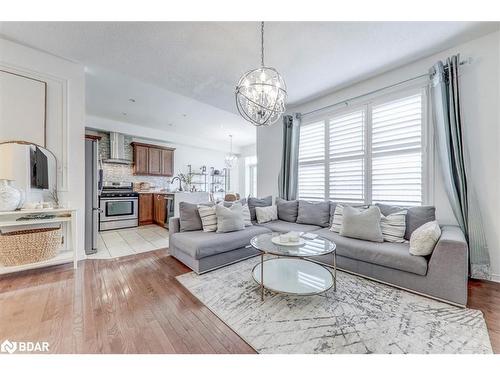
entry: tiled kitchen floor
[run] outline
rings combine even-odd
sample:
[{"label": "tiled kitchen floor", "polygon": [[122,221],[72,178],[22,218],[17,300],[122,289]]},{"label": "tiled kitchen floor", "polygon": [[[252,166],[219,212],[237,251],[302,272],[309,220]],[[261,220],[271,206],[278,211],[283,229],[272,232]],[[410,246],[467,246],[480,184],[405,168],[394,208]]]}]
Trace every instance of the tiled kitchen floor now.
[{"label": "tiled kitchen floor", "polygon": [[105,231],[99,233],[98,242],[98,250],[96,254],[88,255],[87,258],[92,259],[107,259],[135,254],[168,247],[168,230],[156,225],[147,225],[133,228]]}]

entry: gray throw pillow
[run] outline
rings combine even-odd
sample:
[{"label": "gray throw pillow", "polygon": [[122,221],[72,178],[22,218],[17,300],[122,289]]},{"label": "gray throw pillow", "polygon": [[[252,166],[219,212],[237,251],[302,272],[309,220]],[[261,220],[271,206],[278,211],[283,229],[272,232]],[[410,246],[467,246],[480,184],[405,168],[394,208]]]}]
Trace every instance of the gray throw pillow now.
[{"label": "gray throw pillow", "polygon": [[202,230],[203,228],[201,218],[198,211],[198,205],[207,206],[213,206],[213,202],[208,202],[197,204],[190,203],[186,202],[179,202],[179,218],[180,230],[181,232]]},{"label": "gray throw pillow", "polygon": [[342,226],[340,230],[340,235],[342,236],[365,240],[376,242],[383,242],[383,237],[380,224],[381,218],[381,214],[380,209],[376,206],[372,206],[364,210],[360,210],[346,205],[343,210],[343,219]]},{"label": "gray throw pillow", "polygon": [[228,208],[222,205],[218,204],[216,207],[217,225],[217,233],[222,233],[243,230],[245,227],[242,204],[235,204]]},{"label": "gray throw pillow", "polygon": [[255,207],[264,207],[271,206],[272,204],[272,196],[268,196],[264,198],[258,198],[250,197],[249,196],[247,200],[250,212],[251,218],[252,221],[256,221],[256,218]]},{"label": "gray throw pillow", "polygon": [[310,202],[302,200],[299,200],[298,211],[298,216],[296,222],[302,224],[306,224],[315,225],[323,227],[328,227],[330,220],[330,202]]},{"label": "gray throw pillow", "polygon": [[436,220],[435,213],[435,206],[427,206],[405,207],[395,206],[377,203],[376,205],[380,208],[381,212],[384,216],[406,209],[408,210],[406,218],[406,231],[404,237],[406,240],[410,240],[411,234],[418,228],[424,224],[428,222]]},{"label": "gray throw pillow", "polygon": [[234,201],[223,201],[224,208],[225,207],[231,207],[233,204],[238,203],[242,205],[243,206],[247,204],[247,200],[246,198],[242,198],[242,199]]},{"label": "gray throw pillow", "polygon": [[278,218],[281,220],[289,222],[296,222],[298,214],[298,201],[294,200],[288,201],[277,197],[276,202]]}]

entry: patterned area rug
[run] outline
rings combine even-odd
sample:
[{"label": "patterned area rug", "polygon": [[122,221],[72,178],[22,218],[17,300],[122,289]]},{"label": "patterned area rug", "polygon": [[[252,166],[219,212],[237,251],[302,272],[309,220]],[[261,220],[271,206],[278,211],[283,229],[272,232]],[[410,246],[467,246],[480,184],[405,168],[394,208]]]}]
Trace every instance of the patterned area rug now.
[{"label": "patterned area rug", "polygon": [[268,292],[264,302],[260,302],[260,295],[256,284],[251,277],[251,269],[260,259],[254,258],[202,275],[192,273],[181,275],[176,278],[192,293],[255,349],[261,353],[493,353],[483,315],[480,311],[455,307],[343,272],[338,272],[337,293],[330,289],[325,295],[296,297]]}]

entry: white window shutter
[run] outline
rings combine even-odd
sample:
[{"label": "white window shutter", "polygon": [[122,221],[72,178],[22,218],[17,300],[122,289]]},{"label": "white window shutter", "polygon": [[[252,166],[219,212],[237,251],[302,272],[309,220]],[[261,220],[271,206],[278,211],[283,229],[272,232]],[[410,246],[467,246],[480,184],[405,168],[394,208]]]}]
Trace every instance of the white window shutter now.
[{"label": "white window shutter", "polygon": [[325,199],[324,193],[325,189],[325,139],[324,122],[318,122],[310,124],[302,125],[300,129],[299,150],[298,190],[298,195],[299,199],[315,201],[320,201]]}]

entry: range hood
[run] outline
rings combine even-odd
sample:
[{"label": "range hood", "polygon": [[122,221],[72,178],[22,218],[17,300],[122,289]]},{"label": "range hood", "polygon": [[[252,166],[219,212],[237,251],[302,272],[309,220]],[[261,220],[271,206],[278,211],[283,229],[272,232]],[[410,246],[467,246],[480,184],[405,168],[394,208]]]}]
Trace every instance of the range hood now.
[{"label": "range hood", "polygon": [[127,165],[133,164],[131,160],[125,158],[125,144],[124,135],[116,132],[110,132],[109,136],[110,142],[110,158],[103,160],[104,163],[121,164],[129,164]]}]

